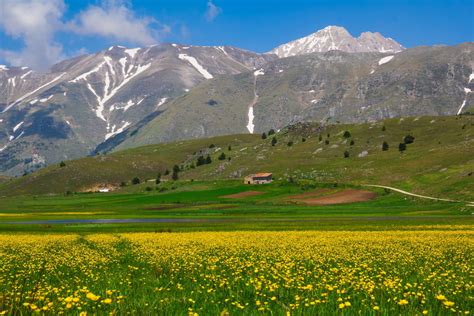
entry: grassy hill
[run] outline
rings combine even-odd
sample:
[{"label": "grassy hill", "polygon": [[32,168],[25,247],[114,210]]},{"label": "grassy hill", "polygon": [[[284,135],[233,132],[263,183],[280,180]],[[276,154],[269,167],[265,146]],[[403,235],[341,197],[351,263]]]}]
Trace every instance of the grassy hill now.
[{"label": "grassy hill", "polygon": [[[273,172],[276,179],[304,179],[326,183],[373,184],[390,185],[416,193],[456,199],[474,200],[474,116],[461,116],[457,117],[415,117],[362,124],[335,124],[324,126],[317,124],[300,124],[288,127],[264,140],[258,135],[234,135],[147,146],[66,162],[65,166],[54,165],[29,175],[10,180],[0,185],[0,195],[60,193],[91,190],[101,185],[113,185],[121,192],[143,191],[146,186],[155,187],[153,182],[139,186],[130,185],[132,177],[138,177],[143,181],[155,178],[157,174],[172,170],[174,164],[182,166],[179,176],[180,180],[203,180],[238,179],[249,173],[261,171]],[[414,142],[406,145],[406,150],[401,153],[398,147],[407,135],[414,136]],[[196,167],[197,158],[201,155],[211,157],[212,163]],[[390,147],[386,152],[382,150],[382,142],[387,142]],[[217,159],[223,153],[227,156],[225,160]],[[273,137],[277,139],[275,146],[270,145]],[[121,182],[127,183],[127,187],[119,187]],[[171,176],[164,176],[165,181]]]}]

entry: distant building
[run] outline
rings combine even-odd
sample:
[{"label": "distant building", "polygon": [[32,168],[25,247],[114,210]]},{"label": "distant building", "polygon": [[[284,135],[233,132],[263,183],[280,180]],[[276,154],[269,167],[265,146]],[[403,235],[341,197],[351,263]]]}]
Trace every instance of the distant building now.
[{"label": "distant building", "polygon": [[247,184],[265,184],[270,183],[273,181],[272,177],[272,173],[256,173],[258,174],[253,174],[249,175],[244,178],[244,183]]}]

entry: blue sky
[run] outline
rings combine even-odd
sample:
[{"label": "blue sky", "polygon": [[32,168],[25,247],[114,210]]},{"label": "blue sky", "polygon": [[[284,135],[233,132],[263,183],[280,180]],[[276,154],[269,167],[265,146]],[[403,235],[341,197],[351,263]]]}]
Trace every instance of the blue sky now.
[{"label": "blue sky", "polygon": [[391,37],[406,47],[422,45],[445,44],[451,45],[474,40],[474,0],[433,1],[361,1],[247,0],[144,0],[0,0],[0,62],[8,64],[25,64],[37,67],[80,54],[100,50],[113,44],[120,44],[128,46],[142,46],[158,42],[174,42],[198,45],[230,45],[259,52],[265,52],[281,44],[309,34],[328,25],[344,26],[352,35],[357,36],[364,31],[378,31],[387,37]]}]

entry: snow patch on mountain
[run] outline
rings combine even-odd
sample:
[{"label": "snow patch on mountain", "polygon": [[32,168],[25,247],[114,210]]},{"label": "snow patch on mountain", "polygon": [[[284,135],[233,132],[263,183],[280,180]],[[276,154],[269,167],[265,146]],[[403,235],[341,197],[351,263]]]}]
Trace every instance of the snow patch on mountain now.
[{"label": "snow patch on mountain", "polygon": [[113,125],[111,132],[107,133],[105,136],[105,140],[109,139],[111,137],[121,133],[129,126],[132,124],[130,122],[126,122],[122,121],[122,123],[124,123],[120,128],[116,129],[116,125]]},{"label": "snow patch on mountain", "polygon": [[248,110],[248,123],[246,127],[248,131],[252,134],[253,134],[255,125],[254,124],[254,115],[253,106],[250,106]]},{"label": "snow patch on mountain", "polygon": [[124,52],[127,54],[133,59],[134,57],[141,48],[133,48],[131,49],[126,49]]},{"label": "snow patch on mountain", "polygon": [[378,65],[382,65],[389,62],[390,61],[394,58],[394,55],[392,55],[384,57],[379,60]]},{"label": "snow patch on mountain", "polygon": [[[457,113],[457,115],[463,114],[462,113],[462,112],[467,102],[468,95],[473,92],[472,91],[470,88],[465,87],[464,90],[465,94],[465,98],[462,103]],[[472,73],[469,77],[468,84],[470,84],[474,79],[474,73]]]},{"label": "snow patch on mountain", "polygon": [[91,70],[87,72],[82,74],[75,78],[69,81],[71,83],[75,83],[79,81],[80,80],[84,80],[90,75],[100,70],[100,68],[105,64],[105,60],[104,62],[102,62]]},{"label": "snow patch on mountain", "polygon": [[14,102],[7,106],[1,113],[3,113],[7,112],[10,108],[24,100],[26,98],[37,92],[47,86],[58,80],[67,73],[62,73],[62,74],[56,77],[52,80],[44,84],[32,91],[24,95],[18,99]]},{"label": "snow patch on mountain", "polygon": [[15,133],[24,123],[23,121],[19,123],[13,127],[13,132]]},{"label": "snow patch on mountain", "polygon": [[212,79],[213,77],[213,75],[208,72],[205,68],[201,66],[195,58],[186,54],[179,54],[178,57],[179,59],[187,61],[205,78],[208,79]]}]

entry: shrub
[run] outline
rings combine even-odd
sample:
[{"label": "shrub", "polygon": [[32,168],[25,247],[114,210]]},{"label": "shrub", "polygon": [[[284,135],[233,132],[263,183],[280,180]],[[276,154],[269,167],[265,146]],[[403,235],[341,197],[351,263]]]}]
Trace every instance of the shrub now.
[{"label": "shrub", "polygon": [[389,149],[389,145],[385,140],[382,145],[382,150],[384,151],[388,151]]},{"label": "shrub", "polygon": [[196,165],[199,166],[206,164],[206,160],[202,155],[200,156],[199,156],[197,160]]},{"label": "shrub", "polygon": [[264,133],[266,132],[262,133],[261,137],[262,139],[266,139],[267,137],[266,133]]},{"label": "shrub", "polygon": [[351,140],[350,145],[351,146],[353,146],[355,144],[354,140]]},{"label": "shrub", "polygon": [[207,154],[206,160],[206,164],[208,164],[212,163],[212,160],[210,156],[208,155]]},{"label": "shrub", "polygon": [[172,176],[172,180],[176,181],[177,179],[178,181],[179,175],[179,171],[177,171],[173,170]]},{"label": "shrub", "polygon": [[155,182],[157,185],[161,183],[161,173],[158,173],[156,178]]},{"label": "shrub", "polygon": [[120,184],[120,187],[125,187],[126,185],[126,183],[122,181]]},{"label": "shrub", "polygon": [[325,142],[326,146],[327,145],[329,144],[329,140],[326,139]]},{"label": "shrub", "polygon": [[350,154],[349,151],[345,150],[347,151],[344,151],[344,158],[349,158]]},{"label": "shrub", "polygon": [[399,146],[399,151],[402,152],[406,150],[406,144],[404,143],[400,143]]},{"label": "shrub", "polygon": [[409,144],[413,143],[415,138],[411,135],[406,135],[404,138],[404,142],[405,144]]},{"label": "shrub", "polygon": [[170,174],[168,173],[170,173],[168,169],[166,169],[164,174],[165,176]]},{"label": "shrub", "polygon": [[225,160],[226,158],[226,156],[224,152],[223,152],[219,155],[218,159],[221,160]]},{"label": "shrub", "polygon": [[132,180],[132,184],[135,185],[140,184],[141,180],[137,177],[134,177]]},{"label": "shrub", "polygon": [[214,148],[215,146],[215,144],[212,144],[208,147],[210,148]]},{"label": "shrub", "polygon": [[268,133],[268,136],[270,136],[274,134],[275,134],[275,130],[274,129],[270,129]]},{"label": "shrub", "polygon": [[178,165],[174,165],[173,168],[173,172],[179,172],[180,171],[180,167]]},{"label": "shrub", "polygon": [[228,146],[228,151],[231,151],[232,149],[231,145]]},{"label": "shrub", "polygon": [[272,146],[275,146],[277,144],[277,140],[276,137],[273,137],[271,143]]},{"label": "shrub", "polygon": [[306,140],[307,139],[303,137],[302,140],[302,142],[305,142]]},{"label": "shrub", "polygon": [[61,167],[65,167],[66,165],[64,161],[61,161],[59,165]]},{"label": "shrub", "polygon": [[149,191],[148,192],[153,190],[153,188],[149,186],[148,185],[145,189],[145,191]]},{"label": "shrub", "polygon": [[293,141],[289,141],[287,144],[288,147],[291,147],[293,145]]},{"label": "shrub", "polygon": [[386,127],[384,125],[382,128],[382,131],[386,131]]},{"label": "shrub", "polygon": [[322,135],[320,133],[319,137],[319,141],[322,141]]},{"label": "shrub", "polygon": [[346,130],[343,134],[343,137],[346,138],[350,138],[351,137],[351,133],[350,132]]}]

